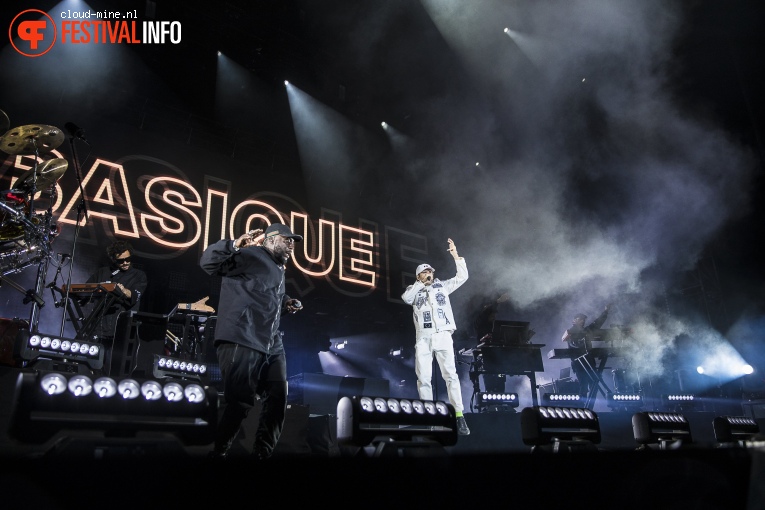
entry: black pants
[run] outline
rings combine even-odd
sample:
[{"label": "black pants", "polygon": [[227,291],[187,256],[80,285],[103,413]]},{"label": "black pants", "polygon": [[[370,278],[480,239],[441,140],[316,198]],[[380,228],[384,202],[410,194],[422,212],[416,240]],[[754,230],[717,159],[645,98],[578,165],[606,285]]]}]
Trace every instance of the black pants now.
[{"label": "black pants", "polygon": [[239,432],[242,423],[254,406],[256,395],[260,397],[262,404],[252,452],[257,457],[263,459],[271,456],[282,432],[286,414],[287,396],[286,359],[284,354],[270,355],[236,344],[223,342],[218,345],[216,352],[222,375],[225,407],[218,428],[215,444],[215,453],[226,455]]}]

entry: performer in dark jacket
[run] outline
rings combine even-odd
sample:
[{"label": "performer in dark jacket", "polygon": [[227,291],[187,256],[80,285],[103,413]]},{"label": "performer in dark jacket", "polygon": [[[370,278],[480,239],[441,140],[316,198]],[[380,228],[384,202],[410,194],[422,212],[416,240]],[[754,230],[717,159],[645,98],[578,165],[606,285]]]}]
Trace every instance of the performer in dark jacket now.
[{"label": "performer in dark jacket", "polygon": [[274,223],[265,230],[259,229],[247,232],[235,240],[221,240],[209,246],[202,255],[200,265],[208,274],[223,276],[222,281],[214,341],[223,383],[225,405],[212,456],[225,457],[238,433],[242,422],[253,407],[256,398],[261,398],[262,406],[252,452],[256,459],[265,459],[271,456],[282,432],[286,413],[287,395],[286,361],[280,326],[282,312],[294,313],[302,308],[301,303],[285,294],[285,265],[292,254],[295,240],[302,241],[302,236],[293,234],[287,225]]},{"label": "performer in dark jacket", "polygon": [[106,252],[111,265],[101,267],[88,278],[87,283],[116,283],[117,292],[112,294],[112,298],[108,307],[104,309],[98,323],[94,333],[105,345],[109,345],[108,340],[112,340],[115,336],[115,330],[117,319],[120,313],[131,310],[138,310],[141,296],[145,293],[148,283],[146,273],[132,266],[133,248],[127,241],[116,240],[107,247]]}]

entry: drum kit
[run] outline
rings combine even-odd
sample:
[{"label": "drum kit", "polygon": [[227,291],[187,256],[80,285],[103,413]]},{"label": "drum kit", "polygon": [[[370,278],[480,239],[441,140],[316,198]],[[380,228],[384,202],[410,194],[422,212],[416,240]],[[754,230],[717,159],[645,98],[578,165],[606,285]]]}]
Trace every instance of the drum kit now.
[{"label": "drum kit", "polygon": [[[59,232],[59,226],[53,222],[51,206],[56,200],[56,184],[69,167],[65,159],[55,157],[50,153],[63,143],[65,136],[61,129],[48,125],[34,124],[11,128],[8,116],[0,110],[0,145],[0,150],[10,155],[34,156],[33,166],[12,183],[11,188],[0,192],[0,283],[7,283],[28,296],[24,303],[34,299],[38,306],[42,306],[38,290],[28,292],[8,279],[7,275],[18,273],[33,265],[46,266],[51,256],[51,244]],[[49,194],[48,209],[41,212],[36,211],[35,202],[40,192]]]}]

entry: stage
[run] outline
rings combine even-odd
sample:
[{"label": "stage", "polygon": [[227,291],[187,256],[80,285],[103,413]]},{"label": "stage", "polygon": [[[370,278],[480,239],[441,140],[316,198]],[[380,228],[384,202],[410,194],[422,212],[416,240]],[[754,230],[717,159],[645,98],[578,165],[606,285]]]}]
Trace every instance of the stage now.
[{"label": "stage", "polygon": [[556,452],[552,447],[533,448],[522,443],[520,411],[512,410],[465,414],[472,433],[447,446],[432,442],[404,441],[360,447],[337,443],[337,415],[311,413],[308,405],[290,405],[282,438],[272,459],[259,463],[248,457],[256,413],[250,415],[228,460],[209,459],[210,444],[185,444],[172,434],[147,431],[114,437],[95,431],[63,431],[41,444],[26,444],[8,436],[15,384],[21,369],[2,367],[0,371],[2,433],[0,444],[3,459],[2,492],[12,500],[42,508],[80,507],[87,501],[110,507],[186,505],[198,507],[255,493],[258,502],[271,501],[292,504],[361,503],[375,506],[428,504],[449,507],[537,500],[543,507],[643,508],[764,508],[765,502],[761,481],[765,471],[765,443],[758,441],[734,444],[718,444],[712,426],[715,412],[685,413],[694,436],[691,444],[641,447],[634,439],[630,412],[599,412],[601,439],[598,444],[563,447]]}]

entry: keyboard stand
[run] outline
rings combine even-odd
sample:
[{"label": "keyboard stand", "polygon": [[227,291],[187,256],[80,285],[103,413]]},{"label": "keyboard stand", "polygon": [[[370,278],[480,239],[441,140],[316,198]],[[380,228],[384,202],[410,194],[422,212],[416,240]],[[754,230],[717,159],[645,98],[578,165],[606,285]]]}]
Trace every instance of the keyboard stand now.
[{"label": "keyboard stand", "polygon": [[[75,338],[81,340],[94,341],[93,333],[96,329],[104,313],[117,301],[118,297],[113,293],[99,286],[99,290],[86,297],[80,297],[70,294],[66,307],[70,319],[76,332]],[[86,315],[84,310],[82,304],[88,302],[94,302],[95,304],[92,310]]]},{"label": "keyboard stand", "polygon": [[607,399],[609,395],[613,393],[602,378],[602,373],[605,367],[608,357],[607,355],[602,356],[595,366],[590,363],[586,354],[575,358],[575,361],[580,364],[588,376],[594,383],[590,389],[585,404],[586,409],[593,410],[597,396],[598,391]]}]

